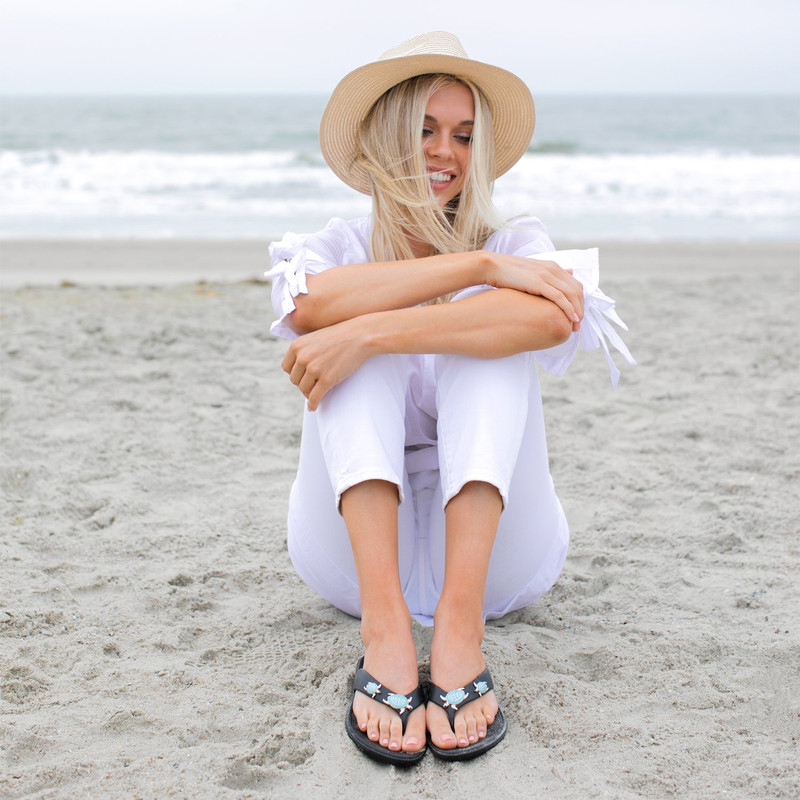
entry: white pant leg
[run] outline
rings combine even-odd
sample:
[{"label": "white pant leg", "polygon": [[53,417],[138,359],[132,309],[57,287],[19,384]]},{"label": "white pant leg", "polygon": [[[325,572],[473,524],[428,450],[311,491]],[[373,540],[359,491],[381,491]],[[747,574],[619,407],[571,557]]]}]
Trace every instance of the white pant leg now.
[{"label": "white pant leg", "polygon": [[[396,484],[401,498],[410,494],[404,467],[406,365],[404,356],[380,356],[369,360],[355,373],[326,395],[316,412],[305,411],[298,473],[290,495],[288,526],[288,546],[290,557],[301,579],[319,594],[340,609],[354,616],[361,616],[360,596],[352,550],[345,523],[338,510],[341,494],[348,488],[367,479],[383,479]],[[411,502],[403,502],[399,509],[399,525],[404,534],[400,536],[399,555],[401,585],[406,583],[413,557],[414,510]]]},{"label": "white pant leg", "polygon": [[407,359],[401,355],[384,355],[369,359],[351,376],[331,390],[323,399],[316,412],[321,446],[335,495],[337,509],[343,492],[364,480],[377,479],[388,481],[398,486],[399,497],[403,500],[403,474],[404,466],[406,389],[408,381]]},{"label": "white pant leg", "polygon": [[565,560],[568,541],[568,527],[549,472],[540,389],[533,354],[523,353],[506,359],[485,360],[448,356],[437,356],[437,397],[440,464],[442,490],[441,505],[431,508],[430,533],[431,585],[441,588],[444,577],[445,551],[445,518],[442,508],[468,481],[481,480],[496,486],[505,502],[489,566],[484,603],[485,618],[495,618],[536,601],[556,580]]},{"label": "white pant leg", "polygon": [[[343,611],[360,617],[360,599],[350,541],[338,508],[340,493],[361,480],[380,477],[397,483],[404,499],[399,508],[399,549],[400,579],[411,611],[422,623],[430,625],[443,582],[445,549],[445,504],[467,481],[482,480],[497,486],[505,503],[491,559],[484,602],[485,618],[493,618],[536,601],[556,580],[566,555],[568,529],[549,474],[538,378],[531,354],[521,354],[508,359],[484,360],[438,355],[436,368],[439,444],[443,492],[440,486],[412,493],[405,470],[397,460],[398,440],[403,445],[400,395],[404,397],[404,373],[395,356],[374,358],[330,394],[315,413],[306,412],[299,470],[290,498],[288,550],[299,575],[311,588]],[[331,475],[320,442],[325,439]],[[339,397],[335,405],[325,406],[330,397]],[[378,364],[383,358],[396,363]]]}]

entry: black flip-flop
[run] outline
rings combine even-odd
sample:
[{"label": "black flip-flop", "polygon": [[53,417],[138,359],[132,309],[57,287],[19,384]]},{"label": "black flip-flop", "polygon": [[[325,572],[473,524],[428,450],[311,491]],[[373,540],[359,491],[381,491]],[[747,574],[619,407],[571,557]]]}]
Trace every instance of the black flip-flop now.
[{"label": "black flip-flop", "polygon": [[[447,712],[451,728],[453,731],[456,712],[465,705],[481,697],[495,688],[488,667],[471,682],[463,687],[447,691],[430,682],[428,689],[428,702],[433,702]],[[498,709],[495,719],[488,727],[485,737],[467,746],[445,749],[435,746],[428,733],[428,746],[436,757],[444,760],[453,761],[469,760],[483,754],[494,747],[504,738],[507,728],[507,722],[502,710]]]},{"label": "black flip-flop", "polygon": [[[363,656],[357,663],[353,684],[354,692],[358,691],[373,699],[386,704],[401,717],[403,733],[405,733],[408,718],[415,709],[425,704],[425,699],[421,687],[417,686],[409,695],[394,692],[384,686],[363,669]],[[348,735],[358,748],[367,756],[379,762],[393,764],[397,766],[409,766],[419,763],[427,752],[425,746],[419,752],[393,751],[368,738],[367,734],[359,728],[351,703],[345,721],[345,725]]]}]

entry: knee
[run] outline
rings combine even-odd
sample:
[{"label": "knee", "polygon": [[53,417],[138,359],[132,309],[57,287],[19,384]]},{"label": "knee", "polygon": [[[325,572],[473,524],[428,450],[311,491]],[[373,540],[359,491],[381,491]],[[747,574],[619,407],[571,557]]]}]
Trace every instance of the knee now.
[{"label": "knee", "polygon": [[455,380],[474,385],[476,389],[491,388],[508,383],[515,385],[528,382],[532,361],[532,353],[523,352],[514,355],[491,359],[484,359],[465,356],[443,355],[437,357],[437,379],[441,381]]}]

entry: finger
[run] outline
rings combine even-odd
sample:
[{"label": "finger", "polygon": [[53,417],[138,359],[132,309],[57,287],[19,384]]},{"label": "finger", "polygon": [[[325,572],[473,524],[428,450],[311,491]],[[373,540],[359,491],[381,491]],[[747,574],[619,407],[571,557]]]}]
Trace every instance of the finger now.
[{"label": "finger", "polygon": [[296,360],[292,366],[289,375],[291,382],[297,386],[299,386],[307,371],[306,365],[299,360]]},{"label": "finger", "polygon": [[308,402],[308,407],[310,411],[315,411],[323,398],[327,393],[331,387],[321,381],[317,381],[307,396]]},{"label": "finger", "polygon": [[[576,279],[570,275],[570,277],[566,279],[566,283],[560,284],[562,291],[572,306],[572,308],[578,319],[572,319],[573,323],[579,322],[584,317],[584,304],[583,285]],[[573,270],[562,270],[562,278],[565,273],[571,273]]]},{"label": "finger", "polygon": [[[583,318],[583,286],[578,280],[574,278],[574,270],[570,268],[562,268],[556,262],[543,262],[551,271],[553,278],[554,285],[560,288],[567,299],[571,303],[574,313],[578,316],[578,321]],[[568,316],[572,322],[577,322],[569,314]],[[566,274],[570,278],[565,278]]]},{"label": "finger", "polygon": [[318,376],[309,371],[306,371],[301,380],[297,385],[302,394],[308,398],[318,381]]},{"label": "finger", "polygon": [[290,374],[294,365],[296,360],[296,356],[295,352],[294,347],[290,346],[287,351],[282,361],[281,365],[283,370],[288,374]]},{"label": "finger", "polygon": [[580,319],[583,319],[584,315],[584,297],[583,286],[579,281],[575,280],[575,297],[573,304]]},{"label": "finger", "polygon": [[543,283],[538,294],[555,303],[565,314],[571,325],[581,321],[574,306],[570,299],[562,290],[551,284]]}]

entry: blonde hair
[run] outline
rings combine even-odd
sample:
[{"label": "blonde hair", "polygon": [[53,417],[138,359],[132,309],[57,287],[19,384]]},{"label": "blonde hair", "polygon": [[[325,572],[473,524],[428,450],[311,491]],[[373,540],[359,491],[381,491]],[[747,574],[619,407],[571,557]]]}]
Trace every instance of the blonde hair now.
[{"label": "blonde hair", "polygon": [[[370,242],[370,256],[375,262],[415,258],[412,241],[428,244],[433,254],[463,252],[481,249],[490,235],[504,224],[491,202],[494,168],[494,138],[488,104],[480,89],[469,81],[443,74],[425,74],[401,82],[381,96],[360,126],[358,142],[359,148],[354,160],[368,173],[373,201],[373,215]],[[433,196],[422,146],[422,132],[426,107],[431,96],[440,89],[454,83],[463,84],[472,94],[475,110],[468,168],[461,194],[445,207],[441,207]],[[448,296],[430,302],[446,302]]]}]

